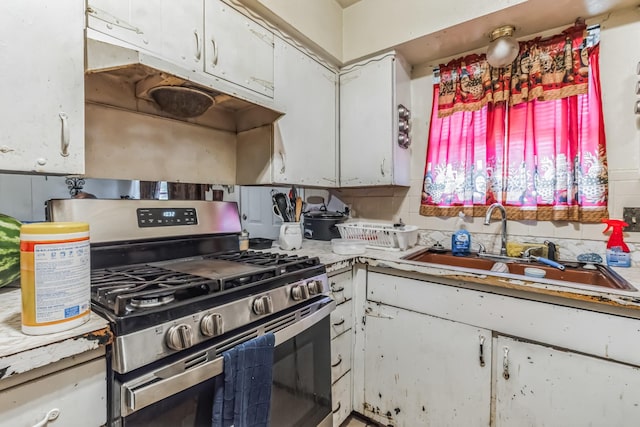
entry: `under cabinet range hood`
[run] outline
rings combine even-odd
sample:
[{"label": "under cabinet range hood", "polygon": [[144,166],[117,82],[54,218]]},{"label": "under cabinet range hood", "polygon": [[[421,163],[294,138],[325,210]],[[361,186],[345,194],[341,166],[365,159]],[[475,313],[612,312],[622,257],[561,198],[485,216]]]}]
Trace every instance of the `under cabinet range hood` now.
[{"label": "under cabinet range hood", "polygon": [[101,40],[99,34],[96,40],[90,36],[91,30],[87,30],[85,89],[87,102],[101,104],[174,119],[182,120],[225,131],[240,132],[270,124],[284,114],[268,97],[245,93],[232,85],[198,70],[189,70],[131,46],[118,45]]}]

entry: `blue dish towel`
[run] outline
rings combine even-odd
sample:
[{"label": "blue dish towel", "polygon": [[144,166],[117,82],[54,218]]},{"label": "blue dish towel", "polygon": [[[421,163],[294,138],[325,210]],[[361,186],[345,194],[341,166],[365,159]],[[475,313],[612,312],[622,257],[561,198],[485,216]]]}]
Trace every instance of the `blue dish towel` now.
[{"label": "blue dish towel", "polygon": [[216,376],[215,385],[212,420],[212,427],[268,427],[270,418],[273,357],[275,338],[274,333],[268,333],[237,346],[223,353],[224,363],[224,374]]}]

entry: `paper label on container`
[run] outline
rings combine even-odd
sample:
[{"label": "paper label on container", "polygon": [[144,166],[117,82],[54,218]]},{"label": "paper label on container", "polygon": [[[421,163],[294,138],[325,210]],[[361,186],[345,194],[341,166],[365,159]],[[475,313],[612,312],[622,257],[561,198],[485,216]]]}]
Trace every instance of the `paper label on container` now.
[{"label": "paper label on container", "polygon": [[90,245],[88,240],[65,243],[47,244],[39,244],[34,246],[35,304],[36,323],[42,323],[60,321],[77,316],[89,310],[90,302]]}]

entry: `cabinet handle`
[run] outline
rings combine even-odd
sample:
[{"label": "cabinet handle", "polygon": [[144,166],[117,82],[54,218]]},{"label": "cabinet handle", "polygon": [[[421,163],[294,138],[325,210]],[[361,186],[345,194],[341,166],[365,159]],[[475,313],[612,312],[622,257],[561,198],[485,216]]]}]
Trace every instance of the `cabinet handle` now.
[{"label": "cabinet handle", "polygon": [[384,177],[385,175],[384,167],[385,165],[385,160],[387,160],[383,158],[382,163],[381,161],[380,171],[382,176]]},{"label": "cabinet handle", "polygon": [[195,39],[196,48],[195,59],[198,61],[200,61],[201,57],[201,49],[200,36],[197,29],[194,29],[194,33]]},{"label": "cabinet handle", "polygon": [[34,425],[32,426],[35,427],[43,427],[47,425],[49,421],[52,421],[58,418],[60,412],[58,408],[54,408],[47,412],[47,413],[43,419]]},{"label": "cabinet handle", "polygon": [[266,89],[274,90],[274,86],[273,82],[272,82],[262,79],[252,76],[251,75],[250,80],[262,86]]},{"label": "cabinet handle", "polygon": [[284,174],[286,170],[286,158],[284,152],[280,151],[280,153],[279,153],[281,157],[282,162],[282,166],[279,173]]},{"label": "cabinet handle", "polygon": [[68,150],[70,142],[70,135],[68,123],[68,115],[62,111],[59,115],[62,125],[61,155],[66,158],[69,154]]},{"label": "cabinet handle", "polygon": [[338,404],[337,408],[332,411],[333,414],[335,414],[340,411],[341,407],[341,402],[338,402]]},{"label": "cabinet handle", "polygon": [[342,292],[344,291],[344,287],[335,287],[336,285],[335,281],[334,283],[333,281],[330,285],[332,292]]},{"label": "cabinet handle", "polygon": [[211,39],[213,50],[212,66],[217,66],[218,60],[218,48],[216,40],[212,37]]},{"label": "cabinet handle", "polygon": [[339,360],[336,363],[331,365],[332,368],[335,367],[339,366],[342,362],[342,356],[340,355],[338,356]]},{"label": "cabinet handle", "polygon": [[508,380],[510,376],[509,371],[509,364],[508,357],[509,349],[508,347],[504,347],[503,364],[503,377],[507,380]]},{"label": "cabinet handle", "polygon": [[341,320],[335,323],[332,324],[335,326],[339,326],[345,323],[345,320],[343,316],[341,319]]},{"label": "cabinet handle", "polygon": [[479,339],[480,340],[479,347],[479,358],[480,366],[483,367],[485,366],[484,353],[484,346],[485,338],[484,336],[480,336]]}]

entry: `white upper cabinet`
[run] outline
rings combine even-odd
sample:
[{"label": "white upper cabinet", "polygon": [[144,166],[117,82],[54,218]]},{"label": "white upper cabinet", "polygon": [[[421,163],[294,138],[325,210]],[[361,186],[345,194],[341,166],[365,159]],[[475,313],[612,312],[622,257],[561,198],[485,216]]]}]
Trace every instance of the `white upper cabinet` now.
[{"label": "white upper cabinet", "polygon": [[201,71],[204,55],[204,25],[203,18],[204,8],[202,0],[154,0],[161,3],[162,14],[160,23],[161,53],[165,58],[192,71]]},{"label": "white upper cabinet", "polygon": [[220,0],[126,0],[122,1],[104,0],[89,0],[87,10],[87,27],[120,41],[123,46],[137,48],[154,54],[190,71],[214,78],[228,86],[233,94],[238,94],[234,89],[239,89],[251,95],[257,94],[273,99],[274,85],[274,58],[273,33],[253,21]]},{"label": "white upper cabinet", "polygon": [[155,53],[176,64],[193,71],[202,71],[203,47],[203,18],[204,8],[202,0],[185,0],[178,2],[171,0],[131,0],[123,1],[101,0],[89,0],[87,11],[88,24],[90,28],[147,51]]},{"label": "white upper cabinet", "polygon": [[273,179],[275,183],[330,187],[338,186],[337,147],[337,74],[284,40],[276,36],[275,41],[275,102],[284,107],[285,113],[274,125]]},{"label": "white upper cabinet", "polygon": [[[409,186],[410,177],[410,148],[406,148],[407,140],[400,141],[400,131],[399,106],[410,107],[410,76],[408,68],[401,57],[391,52],[367,60],[344,69],[340,74],[340,187],[349,187],[385,185]],[[409,126],[409,117],[404,117],[404,123]]]},{"label": "white upper cabinet", "polygon": [[88,0],[87,9],[87,23],[88,27],[130,44],[151,52],[161,53],[161,25],[162,17],[161,0],[126,0],[122,1],[102,0]]},{"label": "white upper cabinet", "polygon": [[2,21],[0,28],[0,67],[2,100],[0,104],[0,113],[2,120],[0,127],[0,170],[57,174],[84,174],[84,12],[83,3],[74,1],[52,2],[41,0],[5,0],[0,3],[0,14]]},{"label": "white upper cabinet", "polygon": [[272,98],[274,93],[274,37],[272,32],[259,25],[219,0],[205,0],[205,23],[204,56],[205,64],[204,71],[218,78],[236,84],[259,94]]}]

